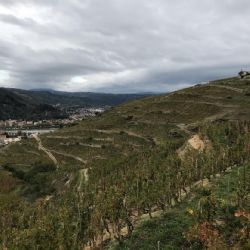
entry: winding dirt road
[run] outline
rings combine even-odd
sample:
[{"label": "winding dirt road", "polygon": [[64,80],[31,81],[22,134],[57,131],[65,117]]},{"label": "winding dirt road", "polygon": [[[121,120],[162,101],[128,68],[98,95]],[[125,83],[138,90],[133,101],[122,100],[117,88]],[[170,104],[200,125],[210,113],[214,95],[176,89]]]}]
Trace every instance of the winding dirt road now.
[{"label": "winding dirt road", "polygon": [[71,155],[73,154],[62,153],[55,150],[50,150],[50,152],[52,152],[56,154],[68,157],[76,160],[79,161],[84,164],[87,164],[87,160],[85,160],[77,156]]},{"label": "winding dirt road", "polygon": [[212,87],[222,88],[234,91],[240,93],[244,93],[244,91],[245,90],[234,87],[225,85],[211,84],[207,85],[210,86],[214,86]]},{"label": "winding dirt road", "polygon": [[33,137],[37,142],[38,144],[38,150],[40,150],[47,154],[48,157],[52,160],[58,170],[59,167],[58,162],[56,158],[54,156],[49,150],[44,147],[41,141],[41,140],[38,135],[34,134]]}]

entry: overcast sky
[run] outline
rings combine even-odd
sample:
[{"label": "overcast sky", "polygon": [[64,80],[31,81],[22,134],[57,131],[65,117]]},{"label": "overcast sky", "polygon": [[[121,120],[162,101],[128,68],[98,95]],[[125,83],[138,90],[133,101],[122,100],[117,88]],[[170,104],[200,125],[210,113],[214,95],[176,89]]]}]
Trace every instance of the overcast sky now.
[{"label": "overcast sky", "polygon": [[242,68],[250,71],[250,0],[244,0],[75,0],[0,0],[0,86],[30,89],[35,88],[50,88],[67,91],[127,92],[169,91],[207,80],[235,75]]}]

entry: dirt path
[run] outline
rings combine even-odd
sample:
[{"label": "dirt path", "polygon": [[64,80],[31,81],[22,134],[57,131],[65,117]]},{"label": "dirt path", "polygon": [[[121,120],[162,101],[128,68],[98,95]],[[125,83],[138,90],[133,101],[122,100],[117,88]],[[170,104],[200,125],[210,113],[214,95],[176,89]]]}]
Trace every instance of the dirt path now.
[{"label": "dirt path", "polygon": [[197,101],[199,102],[194,101],[194,103],[203,104],[213,105],[218,107],[227,108],[237,108],[238,106],[239,105],[225,104],[217,102],[201,102]]},{"label": "dirt path", "polygon": [[206,117],[204,120],[206,123],[206,121],[209,122],[213,121],[217,119],[221,119],[227,115],[233,114],[233,111],[225,111],[227,110],[223,111],[214,115]]},{"label": "dirt path", "polygon": [[70,138],[75,139],[87,139],[85,137],[77,136],[46,136],[46,138],[51,139],[72,139]]},{"label": "dirt path", "polygon": [[187,134],[190,135],[188,134],[192,134],[192,133],[189,129],[188,131],[188,126],[191,124],[177,124],[177,127],[183,131]]},{"label": "dirt path", "polygon": [[101,148],[102,146],[103,145],[95,144],[89,144],[83,143],[79,143],[80,146],[83,146],[93,148]]},{"label": "dirt path", "polygon": [[142,139],[149,142],[151,141],[147,138],[135,132],[130,131],[126,130],[122,130],[123,129],[119,130],[93,130],[100,133],[111,134],[121,134],[119,133],[123,132],[130,136]]},{"label": "dirt path", "polygon": [[210,84],[207,86],[214,86],[212,87],[222,88],[235,91],[236,92],[240,93],[244,93],[244,90],[237,88],[229,86],[223,85]]},{"label": "dirt path", "polygon": [[141,139],[145,139],[144,140],[149,142],[151,141],[147,138],[141,135],[134,132],[128,131],[123,131],[126,133],[131,136],[136,137]]},{"label": "dirt path", "polygon": [[238,105],[222,104],[224,103],[214,102],[203,101],[191,100],[187,100],[183,101],[173,101],[171,102],[178,103],[188,103],[203,104],[211,105],[224,108],[237,108],[238,106]]},{"label": "dirt path", "polygon": [[[51,139],[77,139],[86,140],[90,138],[86,136],[85,137],[83,136],[46,136],[46,138]],[[92,140],[97,141],[103,141],[112,142],[114,139],[110,137],[106,138],[94,138],[96,137],[92,138]]]},{"label": "dirt path", "polygon": [[79,183],[77,189],[79,191],[80,191],[82,186],[83,180],[88,181],[89,176],[88,173],[88,168],[84,168],[86,169],[81,169],[79,172]]},{"label": "dirt path", "polygon": [[[123,130],[111,129],[107,130],[103,129],[81,129],[87,131],[91,131],[95,132],[100,133],[111,135],[112,134],[119,134],[122,132],[123,132],[130,136],[139,138],[144,140],[150,142],[150,140],[142,135],[135,132],[134,132],[127,130]],[[76,138],[81,139],[86,139],[85,137],[77,136],[47,136],[47,138],[64,139]],[[107,138],[93,138],[93,140],[100,141],[110,141],[110,142],[114,141],[114,138],[109,137]],[[86,146],[94,147],[96,147],[90,144],[83,144]]]},{"label": "dirt path", "polygon": [[79,161],[84,164],[87,164],[87,160],[82,159],[81,157],[75,156],[74,155],[65,153],[59,152],[55,150],[50,150],[50,152],[52,152],[56,154],[64,156],[75,159],[75,160]]},{"label": "dirt path", "polygon": [[52,153],[48,149],[44,147],[41,141],[41,140],[38,135],[34,134],[33,137],[37,142],[38,144],[38,150],[40,150],[47,154],[48,156],[53,162],[56,166],[57,170],[59,167],[58,162],[57,160]]},{"label": "dirt path", "polygon": [[106,138],[93,138],[94,141],[100,141],[109,142],[113,142],[114,140],[114,138],[108,137]]}]

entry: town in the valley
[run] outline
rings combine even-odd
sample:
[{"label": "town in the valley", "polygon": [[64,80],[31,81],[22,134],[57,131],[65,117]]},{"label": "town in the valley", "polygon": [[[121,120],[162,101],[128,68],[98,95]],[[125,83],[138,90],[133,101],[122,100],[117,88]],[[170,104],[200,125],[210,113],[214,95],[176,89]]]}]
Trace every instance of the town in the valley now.
[{"label": "town in the valley", "polygon": [[78,108],[76,109],[69,109],[68,113],[68,117],[64,119],[37,120],[36,121],[30,120],[0,120],[0,147],[3,147],[12,143],[20,141],[24,139],[33,137],[34,134],[38,134],[49,133],[61,128],[69,126],[72,126],[76,124],[80,121],[87,117],[93,117],[105,111],[106,108]]}]

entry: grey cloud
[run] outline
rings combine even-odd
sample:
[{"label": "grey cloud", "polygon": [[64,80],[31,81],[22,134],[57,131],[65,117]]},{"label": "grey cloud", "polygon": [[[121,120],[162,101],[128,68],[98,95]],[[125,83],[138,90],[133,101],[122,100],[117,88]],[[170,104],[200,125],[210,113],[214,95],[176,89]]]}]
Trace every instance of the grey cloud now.
[{"label": "grey cloud", "polygon": [[235,1],[231,0],[206,0],[202,1],[194,0],[187,1],[183,0],[172,1],[168,0],[105,0],[71,0],[67,1],[51,0],[25,0],[21,1],[13,0],[0,0],[0,29],[4,31],[0,39],[0,69],[8,72],[10,85],[23,88],[49,87],[66,90],[117,92],[166,91],[175,89],[201,81],[234,75],[241,68],[250,68],[250,16],[247,11],[250,7],[250,2],[246,0]]},{"label": "grey cloud", "polygon": [[117,87],[117,83],[110,83],[106,86],[98,88],[93,88],[92,91],[103,92],[115,92],[117,93],[122,92],[126,93],[149,92],[166,92],[171,91],[196,84],[226,77],[230,77],[236,75],[238,72],[238,65],[227,65],[229,66],[207,67],[199,67],[199,66],[186,69],[177,69],[172,71],[151,69],[147,71],[144,75],[133,80],[129,79],[129,81],[126,79],[122,80]]},{"label": "grey cloud", "polygon": [[23,20],[18,18],[13,15],[8,15],[0,14],[0,21],[3,22],[14,25],[20,26],[24,26],[26,28],[30,26],[34,26],[38,24],[33,20],[34,19],[28,18],[23,19]]}]

